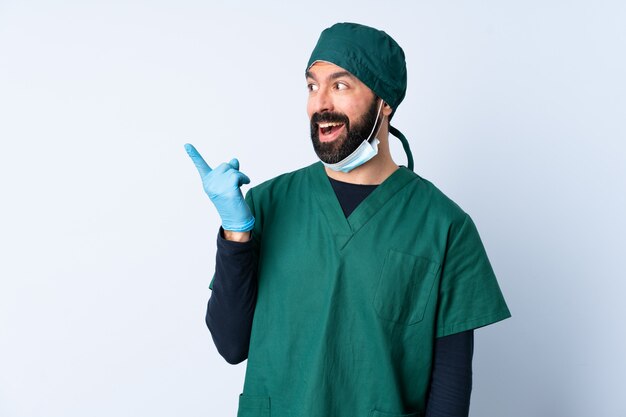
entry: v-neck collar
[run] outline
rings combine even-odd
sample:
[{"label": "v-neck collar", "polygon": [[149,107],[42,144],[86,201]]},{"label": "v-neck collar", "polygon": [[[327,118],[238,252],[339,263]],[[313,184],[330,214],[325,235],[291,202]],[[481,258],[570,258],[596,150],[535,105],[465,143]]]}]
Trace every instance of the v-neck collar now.
[{"label": "v-neck collar", "polygon": [[326,173],[322,162],[312,164],[310,171],[313,190],[321,206],[322,212],[327,218],[332,227],[336,228],[336,234],[347,238],[342,246],[368,222],[380,209],[385,204],[402,188],[411,181],[419,178],[416,174],[403,167],[397,169],[367,197],[362,201],[350,215],[346,218]]}]

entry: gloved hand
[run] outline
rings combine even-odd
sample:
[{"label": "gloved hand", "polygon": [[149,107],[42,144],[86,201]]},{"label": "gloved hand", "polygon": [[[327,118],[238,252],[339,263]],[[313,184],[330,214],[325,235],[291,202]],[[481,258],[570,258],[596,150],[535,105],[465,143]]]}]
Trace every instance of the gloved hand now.
[{"label": "gloved hand", "polygon": [[222,163],[217,168],[213,169],[209,166],[198,152],[192,144],[185,144],[185,150],[194,163],[201,177],[203,184],[203,188],[215,206],[222,220],[222,226],[224,230],[239,232],[249,231],[253,228],[255,220],[247,204],[244,199],[240,189],[241,185],[250,183],[250,179],[244,174],[239,171],[239,163],[237,159],[233,159],[228,163]]}]

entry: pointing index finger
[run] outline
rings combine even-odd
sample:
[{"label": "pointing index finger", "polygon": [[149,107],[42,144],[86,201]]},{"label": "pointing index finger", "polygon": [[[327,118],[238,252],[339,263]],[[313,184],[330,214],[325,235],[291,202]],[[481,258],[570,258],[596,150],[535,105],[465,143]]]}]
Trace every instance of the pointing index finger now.
[{"label": "pointing index finger", "polygon": [[207,164],[200,154],[193,145],[188,143],[184,146],[187,153],[192,160],[198,171],[202,178],[203,177],[212,171],[211,167]]}]

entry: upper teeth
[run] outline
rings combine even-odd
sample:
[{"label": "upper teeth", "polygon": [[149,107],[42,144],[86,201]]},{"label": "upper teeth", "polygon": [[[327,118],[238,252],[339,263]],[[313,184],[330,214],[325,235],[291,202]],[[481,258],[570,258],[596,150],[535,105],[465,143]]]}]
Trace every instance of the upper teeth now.
[{"label": "upper teeth", "polygon": [[319,127],[322,128],[327,128],[329,127],[342,125],[342,123],[336,122],[331,122],[327,123],[323,123],[319,124]]}]

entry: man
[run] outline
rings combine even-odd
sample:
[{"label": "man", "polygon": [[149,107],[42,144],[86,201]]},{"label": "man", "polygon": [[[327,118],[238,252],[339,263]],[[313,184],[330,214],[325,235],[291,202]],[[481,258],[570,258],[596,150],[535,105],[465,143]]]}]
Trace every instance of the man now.
[{"label": "man", "polygon": [[[250,182],[235,159],[212,170],[191,144],[185,146],[201,175],[205,189],[222,218],[215,272],[207,313],[207,323],[220,353],[232,364],[248,359],[244,389],[239,399],[238,417],[347,417],[468,416],[474,329],[510,316],[474,224],[467,214],[426,180],[412,172],[412,158],[404,135],[388,124],[406,93],[406,68],[403,50],[387,33],[362,25],[342,22],[323,31],[307,65],[306,77],[309,93],[307,111],[310,119],[312,144],[321,162],[266,182],[249,190],[244,201],[239,187]],[[409,161],[409,169],[396,165],[389,152],[389,132],[402,139]]]}]

